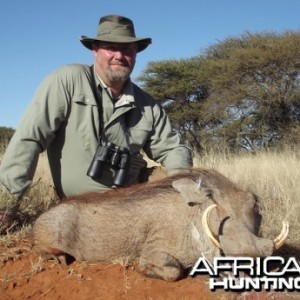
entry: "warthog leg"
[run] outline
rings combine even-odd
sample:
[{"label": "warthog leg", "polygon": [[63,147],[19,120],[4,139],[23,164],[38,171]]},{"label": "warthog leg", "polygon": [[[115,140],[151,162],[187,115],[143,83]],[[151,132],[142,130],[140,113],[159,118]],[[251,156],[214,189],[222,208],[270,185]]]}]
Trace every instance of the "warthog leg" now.
[{"label": "warthog leg", "polygon": [[159,251],[154,251],[149,254],[140,258],[139,266],[137,267],[137,271],[141,273],[146,276],[161,279],[168,281],[175,281],[179,279],[183,276],[183,268],[177,259],[171,255],[165,252]]}]

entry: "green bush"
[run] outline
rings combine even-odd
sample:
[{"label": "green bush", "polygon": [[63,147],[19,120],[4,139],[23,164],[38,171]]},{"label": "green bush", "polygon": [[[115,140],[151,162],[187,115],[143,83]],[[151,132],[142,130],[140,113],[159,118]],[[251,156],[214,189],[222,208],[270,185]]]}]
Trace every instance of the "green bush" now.
[{"label": "green bush", "polygon": [[0,155],[2,155],[4,153],[7,146],[15,131],[13,128],[3,127],[0,126]]}]

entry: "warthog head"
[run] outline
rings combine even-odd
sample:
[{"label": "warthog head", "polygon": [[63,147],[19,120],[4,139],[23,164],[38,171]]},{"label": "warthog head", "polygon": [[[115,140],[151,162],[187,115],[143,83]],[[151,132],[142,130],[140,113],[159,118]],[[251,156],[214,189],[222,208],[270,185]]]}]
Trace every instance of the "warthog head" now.
[{"label": "warthog head", "polygon": [[284,243],[288,235],[289,227],[287,222],[283,220],[283,228],[280,234],[273,240],[258,237],[258,233],[261,217],[258,211],[256,197],[252,192],[243,191],[225,177],[216,171],[208,170],[203,170],[200,174],[197,182],[186,177],[173,181],[172,185],[190,205],[202,205],[203,214],[202,217],[202,224],[205,232],[216,246],[227,256],[242,256],[261,257],[271,255],[275,249],[280,248]]}]

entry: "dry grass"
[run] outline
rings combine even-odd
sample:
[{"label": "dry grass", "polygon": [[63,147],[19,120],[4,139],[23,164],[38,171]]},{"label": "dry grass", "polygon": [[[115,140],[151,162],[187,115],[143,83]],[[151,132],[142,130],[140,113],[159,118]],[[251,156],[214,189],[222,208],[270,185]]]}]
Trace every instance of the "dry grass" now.
[{"label": "dry grass", "polygon": [[12,233],[8,233],[5,235],[0,235],[0,267],[6,265],[4,264],[8,261],[15,261],[19,259],[25,254],[30,252],[31,248],[31,242],[29,241],[30,233],[30,226],[24,226],[19,230]]},{"label": "dry grass", "polygon": [[38,216],[43,212],[49,209],[53,205],[59,202],[58,196],[57,198],[51,177],[48,163],[47,159],[46,154],[43,153],[40,157],[35,176],[32,185],[26,193],[21,202],[20,210],[25,221],[31,222]]}]

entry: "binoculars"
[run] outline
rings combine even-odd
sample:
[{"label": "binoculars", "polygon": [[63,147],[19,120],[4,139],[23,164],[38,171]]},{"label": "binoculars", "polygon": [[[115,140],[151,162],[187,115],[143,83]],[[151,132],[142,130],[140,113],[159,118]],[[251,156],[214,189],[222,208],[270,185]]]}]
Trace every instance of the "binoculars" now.
[{"label": "binoculars", "polygon": [[97,179],[101,178],[103,166],[105,164],[107,164],[117,171],[115,175],[113,183],[117,186],[125,186],[130,165],[130,152],[128,148],[115,146],[113,143],[108,142],[105,146],[99,145],[89,168],[86,174],[92,178]]}]

